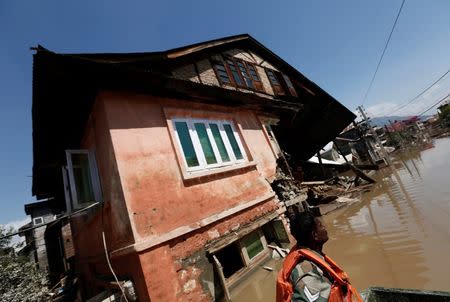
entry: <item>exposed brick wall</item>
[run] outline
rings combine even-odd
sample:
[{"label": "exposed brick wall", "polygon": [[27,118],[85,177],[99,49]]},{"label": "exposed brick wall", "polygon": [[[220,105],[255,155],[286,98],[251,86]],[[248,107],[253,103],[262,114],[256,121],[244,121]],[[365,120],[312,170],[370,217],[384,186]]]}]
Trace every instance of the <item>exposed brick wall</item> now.
[{"label": "exposed brick wall", "polygon": [[250,52],[252,57],[255,59],[256,63],[257,64],[274,70],[279,71],[276,67],[269,62],[265,60],[253,52]]},{"label": "exposed brick wall", "polygon": [[[197,67],[196,71],[194,64],[189,64],[178,68],[172,71],[173,77],[180,79],[203,83],[204,85],[219,86],[220,85],[209,59],[204,59],[195,63]],[[238,49],[232,49],[224,52],[223,54],[247,61],[264,67],[257,66],[257,71],[262,81],[266,93],[270,95],[275,95],[263,67],[271,68],[278,71],[278,69],[268,62],[263,59],[255,53],[249,51]],[[210,57],[215,60],[223,61],[223,56],[219,54],[215,54]],[[237,88],[228,86],[223,86],[223,88],[234,90]],[[242,89],[238,89],[242,91],[254,93],[253,91]]]},{"label": "exposed brick wall", "polygon": [[47,227],[46,226],[42,226],[33,230],[36,249],[38,264],[39,269],[43,271],[48,271],[47,247],[45,239],[45,232]]},{"label": "exposed brick wall", "polygon": [[268,78],[264,68],[261,67],[256,65],[257,71],[261,79],[264,89],[268,94],[273,95],[274,95],[274,92]]},{"label": "exposed brick wall", "polygon": [[226,55],[231,56],[235,58],[239,59],[253,63],[258,64],[258,63],[255,59],[250,53],[240,49],[234,49],[224,52]]},{"label": "exposed brick wall", "polygon": [[214,86],[218,86],[220,85],[217,78],[212,66],[211,65],[209,61],[210,60],[204,59],[197,62],[197,67],[200,77],[202,83],[208,85]]},{"label": "exposed brick wall", "polygon": [[187,257],[205,246],[207,242],[237,230],[243,226],[263,215],[277,209],[278,207],[275,198],[255,206],[250,209],[243,211],[228,218],[201,229],[178,238],[171,243],[171,250],[172,256],[176,259],[182,259]]},{"label": "exposed brick wall", "polygon": [[172,71],[172,74],[174,78],[185,80],[188,80],[199,83],[201,81],[200,80],[196,71],[195,68],[194,64],[190,64],[183,66],[176,69]]},{"label": "exposed brick wall", "polygon": [[179,287],[178,297],[179,301],[211,301],[222,291],[220,283],[215,275],[215,270],[213,265],[207,257],[205,247],[207,243],[231,232],[237,231],[244,226],[262,216],[277,209],[278,208],[276,199],[274,198],[235,215],[225,220],[220,221],[212,225],[178,238],[170,243],[170,250],[178,277]]}]

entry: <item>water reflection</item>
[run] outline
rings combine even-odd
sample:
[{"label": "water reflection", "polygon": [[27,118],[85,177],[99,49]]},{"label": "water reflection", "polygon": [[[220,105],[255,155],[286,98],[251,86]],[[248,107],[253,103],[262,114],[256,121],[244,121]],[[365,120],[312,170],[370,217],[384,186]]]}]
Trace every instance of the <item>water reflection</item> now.
[{"label": "water reflection", "polygon": [[445,190],[434,190],[437,183],[448,188],[450,175],[448,152],[450,148],[450,139],[436,141],[436,148],[427,150],[422,153],[418,150],[410,151],[401,155],[392,168],[386,168],[379,171],[374,176],[378,181],[373,190],[363,194],[360,202],[325,217],[332,239],[326,246],[326,252],[336,258],[350,274],[355,285],[360,289],[377,285],[382,286],[450,290],[448,279],[450,268],[450,262],[443,258],[450,253],[450,227],[449,194],[442,194]]},{"label": "water reflection", "polygon": [[[325,246],[325,251],[340,264],[349,274],[354,285],[361,290],[371,286],[380,286],[450,291],[450,262],[447,258],[450,254],[450,159],[449,155],[450,145],[450,138],[436,140],[434,149],[428,146],[427,150],[410,150],[398,155],[392,167],[385,168],[378,171],[373,176],[377,181],[372,190],[361,195],[361,201],[326,215],[324,220],[328,228],[330,240]],[[282,263],[271,260],[268,266],[275,267],[275,272],[265,271],[260,267],[251,275],[251,279],[241,280],[232,291],[232,301],[274,301],[275,293],[276,272]]]}]

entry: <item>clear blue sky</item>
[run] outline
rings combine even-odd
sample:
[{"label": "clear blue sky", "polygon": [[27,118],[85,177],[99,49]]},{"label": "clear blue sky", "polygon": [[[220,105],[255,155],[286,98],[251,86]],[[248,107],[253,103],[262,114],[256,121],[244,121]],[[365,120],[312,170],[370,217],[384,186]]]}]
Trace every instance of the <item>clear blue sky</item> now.
[{"label": "clear blue sky", "polygon": [[[333,1],[283,1],[283,5],[276,1],[160,1],[62,1],[36,1],[2,0],[0,4],[0,129],[0,224],[25,217],[22,205],[33,200],[31,194],[32,155],[31,126],[32,53],[28,48],[40,44],[56,52],[131,52],[163,50],[228,35],[249,33],[335,97],[353,111],[361,103],[402,0],[364,1],[359,0]],[[365,104],[372,113],[378,115],[413,97],[450,68],[450,1],[444,0],[437,1],[407,0],[376,80]],[[401,114],[414,114],[429,106],[434,101],[450,92],[450,79],[446,79]]]}]

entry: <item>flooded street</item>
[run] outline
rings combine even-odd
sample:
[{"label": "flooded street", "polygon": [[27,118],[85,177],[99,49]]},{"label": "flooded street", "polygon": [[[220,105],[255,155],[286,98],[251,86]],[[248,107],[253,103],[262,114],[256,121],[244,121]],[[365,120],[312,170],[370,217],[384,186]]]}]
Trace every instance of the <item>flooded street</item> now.
[{"label": "flooded street", "polygon": [[[326,215],[323,219],[328,229],[330,240],[325,246],[325,252],[338,262],[349,274],[352,282],[360,291],[371,286],[380,286],[450,291],[450,262],[447,258],[450,254],[450,138],[434,140],[434,147],[420,151],[409,151],[397,156],[394,160],[394,169],[384,168],[372,175],[377,181],[370,192],[362,193],[360,201]],[[232,291],[232,301],[274,301],[275,297],[276,270],[281,266],[280,261],[271,260],[265,264],[276,269],[272,272],[264,270],[261,265],[250,278],[242,280]]]},{"label": "flooded street", "polygon": [[374,175],[378,182],[371,191],[363,194],[361,201],[323,217],[329,231],[330,240],[325,247],[325,251],[345,268],[351,277],[352,282],[359,290],[372,286],[382,286],[450,291],[450,262],[447,258],[450,254],[450,138],[434,141],[434,147],[423,151],[407,152],[395,161],[395,170],[386,167]]}]

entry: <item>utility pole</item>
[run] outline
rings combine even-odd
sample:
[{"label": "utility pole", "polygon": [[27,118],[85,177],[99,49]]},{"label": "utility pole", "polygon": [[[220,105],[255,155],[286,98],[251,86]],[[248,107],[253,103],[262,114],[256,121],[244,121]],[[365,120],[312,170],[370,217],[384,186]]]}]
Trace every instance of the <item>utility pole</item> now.
[{"label": "utility pole", "polygon": [[357,108],[361,114],[366,123],[371,134],[372,134],[376,141],[378,145],[379,145],[384,157],[384,159],[387,165],[391,165],[391,162],[389,156],[383,146],[377,134],[373,129],[369,123],[369,120],[367,116],[362,107],[363,106],[358,106]]}]

